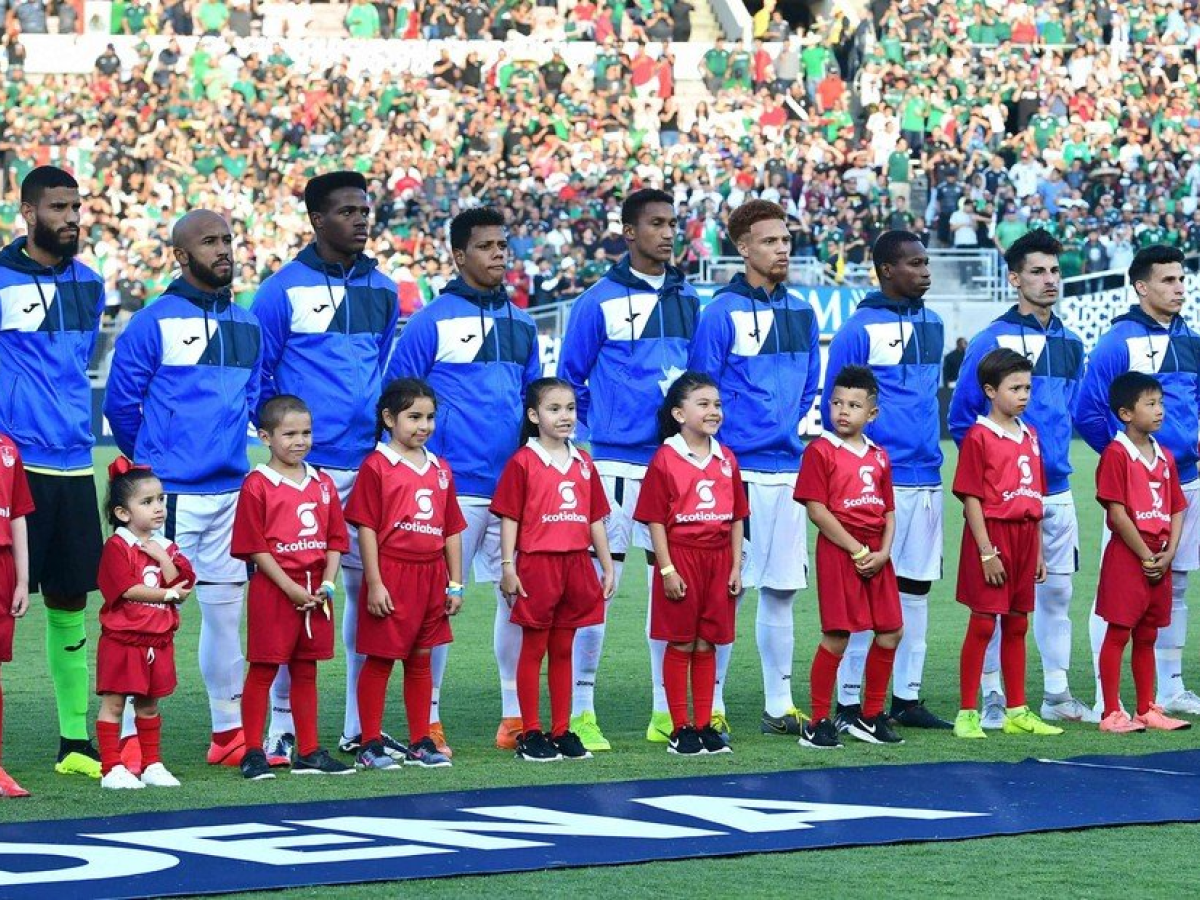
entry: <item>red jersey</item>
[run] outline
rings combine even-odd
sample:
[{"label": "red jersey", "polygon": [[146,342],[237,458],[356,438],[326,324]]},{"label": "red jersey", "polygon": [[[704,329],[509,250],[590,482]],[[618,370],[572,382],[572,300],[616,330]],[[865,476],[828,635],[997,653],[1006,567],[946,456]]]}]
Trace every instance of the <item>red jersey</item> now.
[{"label": "red jersey", "polygon": [[[1101,455],[1096,474],[1097,500],[1102,503],[1116,502],[1122,504],[1151,549],[1157,551],[1163,547],[1170,536],[1172,515],[1183,511],[1187,505],[1170,451],[1152,438],[1155,454],[1154,464],[1147,462],[1138,449],[1123,432],[1118,434]],[[1108,527],[1112,528],[1112,519],[1106,516]]]},{"label": "red jersey", "polygon": [[0,548],[12,547],[12,519],[23,517],[33,512],[35,508],[32,500],[19,450],[7,436],[0,435]]},{"label": "red jersey", "polygon": [[522,552],[564,553],[590,549],[592,544],[590,525],[608,515],[610,507],[590,456],[570,442],[568,464],[561,469],[536,439],[531,439],[507,463],[497,485],[490,509],[497,516],[519,521],[517,549]]},{"label": "red jersey", "polygon": [[466,523],[458,503],[454,481],[449,465],[427,450],[425,467],[417,468],[388,445],[381,442],[364,461],[347,505],[345,518],[354,525],[369,528],[376,532],[380,554],[396,559],[423,560],[443,555],[446,537],[460,533],[466,529]]},{"label": "red jersey", "polygon": [[168,637],[178,628],[179,615],[176,603],[137,601],[128,599],[124,596],[131,588],[140,585],[156,588],[166,588],[185,583],[190,586],[195,584],[195,572],[176,544],[157,537],[149,538],[166,549],[179,574],[175,580],[166,583],[160,565],[141,549],[139,539],[126,528],[119,528],[104,544],[97,581],[104,600],[100,613],[100,622],[104,633],[124,644],[155,643],[154,638]]},{"label": "red jersey", "polygon": [[670,437],[657,451],[648,466],[634,514],[635,520],[648,524],[655,523],[665,526],[669,544],[702,548],[724,547],[729,544],[733,522],[747,518],[749,514],[748,501],[736,459],[729,449],[710,439],[710,454],[703,460],[692,454],[681,435]]},{"label": "red jersey", "polygon": [[337,490],[329,476],[305,464],[305,478],[299,485],[265,465],[260,465],[246,477],[239,496],[232,533],[231,556],[248,561],[254,553],[269,553],[286,572],[309,572],[325,568],[327,551],[348,552],[349,539]]},{"label": "red jersey", "polygon": [[1025,520],[1039,520],[1043,518],[1044,471],[1036,432],[1021,421],[1019,435],[1010,434],[990,419],[981,415],[967,433],[961,445],[952,491],[961,499],[968,496],[980,499],[985,519],[1016,521]]},{"label": "red jersey", "polygon": [[840,523],[851,528],[882,534],[886,523],[886,514],[894,509],[894,496],[890,464],[886,452],[864,435],[865,445],[860,452],[847,444],[835,434],[826,432],[806,446],[793,497],[798,502],[815,501],[824,504]]}]

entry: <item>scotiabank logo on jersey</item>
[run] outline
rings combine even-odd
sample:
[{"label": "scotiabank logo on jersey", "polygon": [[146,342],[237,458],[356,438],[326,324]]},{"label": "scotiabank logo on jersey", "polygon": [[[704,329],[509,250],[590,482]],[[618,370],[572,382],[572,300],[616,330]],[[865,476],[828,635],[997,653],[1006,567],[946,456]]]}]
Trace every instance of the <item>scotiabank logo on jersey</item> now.
[{"label": "scotiabank logo on jersey", "polygon": [[[420,488],[413,492],[412,498],[415,511],[409,516],[394,523],[394,529],[416,534],[421,534],[442,537],[444,530],[441,524],[432,524],[436,514],[433,489],[428,488]],[[439,470],[439,476],[444,475],[444,470]]]},{"label": "scotiabank logo on jersey", "polygon": [[327,541],[320,539],[312,539],[320,530],[320,523],[316,511],[318,506],[317,502],[305,502],[297,505],[296,514],[299,526],[297,533],[297,540],[293,542],[277,542],[275,546],[276,553],[280,554],[297,553],[307,551],[325,551],[327,547]]},{"label": "scotiabank logo on jersey", "polygon": [[674,520],[677,524],[704,522],[727,522],[732,520],[733,516],[732,509],[725,511],[716,511],[717,499],[714,489],[718,483],[714,480],[710,479],[700,479],[694,484],[692,512],[684,512],[676,513]]},{"label": "scotiabank logo on jersey", "polygon": [[575,482],[570,480],[564,480],[559,482],[557,489],[559,501],[559,510],[554,513],[543,513],[540,521],[544,524],[572,523],[577,524],[589,524],[587,516],[576,511],[579,505]]},{"label": "scotiabank logo on jersey", "polygon": [[844,498],[842,504],[844,509],[872,506],[885,507],[885,503],[878,493],[878,477],[875,465],[871,464],[860,465],[858,472],[860,487],[858,496]]}]

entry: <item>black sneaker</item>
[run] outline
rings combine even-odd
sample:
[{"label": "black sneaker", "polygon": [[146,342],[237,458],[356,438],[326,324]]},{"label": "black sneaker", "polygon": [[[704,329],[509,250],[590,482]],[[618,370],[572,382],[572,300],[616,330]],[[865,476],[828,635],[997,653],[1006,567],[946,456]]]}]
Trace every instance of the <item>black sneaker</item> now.
[{"label": "black sneaker", "polygon": [[825,750],[843,748],[838,735],[838,731],[834,725],[827,717],[815,723],[810,721],[805,723],[798,742],[800,746],[812,749]]},{"label": "black sneaker", "polygon": [[679,727],[671,736],[668,745],[668,752],[677,755],[703,755],[706,751],[699,731],[689,724]]},{"label": "black sneaker", "polygon": [[244,779],[255,781],[276,779],[267,758],[265,752],[259,749],[245,751],[239,767]]},{"label": "black sneaker", "polygon": [[853,704],[845,705],[838,703],[836,713],[832,723],[834,727],[839,734],[845,733],[849,727],[850,723],[862,717],[861,704]]},{"label": "black sneaker", "polygon": [[939,730],[953,730],[953,724],[936,716],[925,707],[923,700],[903,700],[893,697],[890,714],[890,718],[897,724],[904,727],[908,727]]},{"label": "black sneaker", "polygon": [[869,719],[860,715],[850,721],[845,733],[863,742],[874,744],[904,744],[903,740],[891,727],[887,715],[882,713]]},{"label": "black sneaker", "polygon": [[322,748],[318,749],[305,757],[297,755],[291,767],[291,774],[296,775],[351,775],[357,773],[355,768],[332,758],[328,752]]},{"label": "black sneaker", "polygon": [[358,734],[351,737],[343,735],[339,738],[338,748],[340,752],[348,754],[355,754],[362,748],[362,735]]},{"label": "black sneaker", "polygon": [[533,730],[518,736],[517,743],[516,757],[525,761],[541,763],[561,760],[563,757],[559,750],[543,731]]},{"label": "black sneaker", "polygon": [[771,735],[799,735],[806,717],[797,709],[793,708],[784,713],[784,715],[777,717],[769,715],[766,711],[763,712],[760,727],[760,733]]},{"label": "black sneaker", "polygon": [[731,747],[727,744],[722,736],[711,723],[703,728],[699,729],[699,734],[704,752],[708,754],[733,753]]},{"label": "black sneaker", "polygon": [[584,747],[581,740],[575,733],[569,730],[551,740],[563,759],[575,760],[593,759],[593,754]]}]

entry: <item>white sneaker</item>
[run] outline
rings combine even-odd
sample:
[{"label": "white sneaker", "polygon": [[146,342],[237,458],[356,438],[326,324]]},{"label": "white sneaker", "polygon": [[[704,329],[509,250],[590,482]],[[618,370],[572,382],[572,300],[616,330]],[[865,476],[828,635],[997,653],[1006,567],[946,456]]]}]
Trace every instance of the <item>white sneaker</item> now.
[{"label": "white sneaker", "polygon": [[142,789],[146,786],[123,765],[117,765],[101,778],[101,787],[107,789]]},{"label": "white sneaker", "polygon": [[1189,689],[1176,695],[1166,702],[1159,704],[1164,712],[1194,716],[1200,716],[1200,697]]},{"label": "white sneaker", "polygon": [[165,767],[161,762],[149,765],[143,772],[140,780],[143,785],[154,787],[180,787],[180,782]]},{"label": "white sneaker", "polygon": [[981,728],[988,730],[1001,730],[1004,724],[1006,715],[1005,699],[1004,695],[994,691],[988,693],[984,700],[984,710],[981,720]]},{"label": "white sneaker", "polygon": [[1072,697],[1067,700],[1053,704],[1043,701],[1040,710],[1041,719],[1048,722],[1057,721],[1079,722],[1093,724],[1099,724],[1099,714],[1092,708],[1088,707],[1076,698]]}]

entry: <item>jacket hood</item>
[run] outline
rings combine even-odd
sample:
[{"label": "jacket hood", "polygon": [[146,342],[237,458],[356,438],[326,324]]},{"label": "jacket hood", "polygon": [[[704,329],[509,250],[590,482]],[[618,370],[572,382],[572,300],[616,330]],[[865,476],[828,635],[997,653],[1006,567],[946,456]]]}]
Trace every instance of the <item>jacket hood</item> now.
[{"label": "jacket hood", "polygon": [[207,292],[197,288],[182,278],[178,278],[171,282],[164,293],[175,295],[185,299],[204,310],[219,312],[225,311],[232,304],[232,294],[228,287],[215,292]]},{"label": "jacket hood", "polygon": [[[633,273],[630,254],[627,254],[610,268],[604,277],[623,287],[630,289],[643,289],[648,286],[643,280]],[[669,264],[665,266],[666,279],[661,292],[679,291],[685,280],[685,276],[682,270]]]},{"label": "jacket hood", "polygon": [[913,298],[902,300],[891,299],[878,290],[872,290],[858,303],[858,308],[883,309],[890,310],[898,314],[915,313],[924,307],[924,298]]},{"label": "jacket hood", "polygon": [[327,262],[318,255],[315,242],[302,249],[295,259],[302,264],[329,277],[353,279],[367,276],[378,267],[378,261],[363,254],[358,255],[348,270],[340,264]]},{"label": "jacket hood", "polygon": [[749,284],[741,272],[733,277],[730,283],[719,290],[717,294],[732,293],[769,305],[785,302],[789,295],[786,286],[781,283],[769,294],[763,287],[754,287]]},{"label": "jacket hood", "polygon": [[1044,328],[1039,320],[1033,314],[1025,315],[1020,313],[1016,304],[1000,316],[1000,320],[1013,325],[1041,332],[1051,333],[1064,330],[1063,323],[1056,314],[1052,313],[1049,321]]},{"label": "jacket hood", "polygon": [[1133,304],[1126,313],[1113,319],[1113,323],[1124,322],[1131,322],[1142,326],[1148,329],[1169,332],[1173,332],[1180,317],[1175,315],[1169,324],[1164,325],[1145,312],[1139,304]]},{"label": "jacket hood", "polygon": [[508,303],[508,294],[502,286],[490,291],[482,291],[471,286],[461,277],[455,277],[443,288],[443,293],[457,295],[482,308],[496,309]]},{"label": "jacket hood", "polygon": [[73,262],[73,257],[64,258],[57,267],[51,267],[43,266],[30,257],[25,250],[27,243],[27,237],[23,236],[3,248],[0,252],[0,266],[31,275],[51,277],[57,274],[62,274],[71,269]]}]

